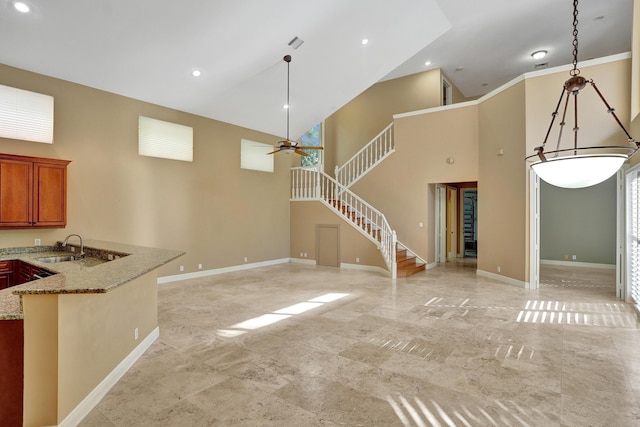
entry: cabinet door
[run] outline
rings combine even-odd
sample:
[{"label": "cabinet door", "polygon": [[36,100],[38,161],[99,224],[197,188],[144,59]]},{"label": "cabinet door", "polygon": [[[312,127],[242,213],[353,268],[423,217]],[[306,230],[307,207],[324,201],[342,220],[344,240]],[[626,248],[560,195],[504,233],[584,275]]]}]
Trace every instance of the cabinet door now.
[{"label": "cabinet door", "polygon": [[26,162],[10,160],[0,160],[0,226],[21,227],[29,227],[32,223],[32,183],[33,167],[31,162]]},{"label": "cabinet door", "polygon": [[31,265],[20,260],[13,260],[13,267],[14,271],[13,282],[15,286],[21,284],[26,283],[32,280],[32,270]]},{"label": "cabinet door", "polygon": [[6,261],[0,261],[0,289],[4,289],[10,287],[14,285],[13,265],[13,261],[10,260]]},{"label": "cabinet door", "polygon": [[34,190],[33,225],[39,227],[64,227],[66,224],[66,165],[39,163],[34,163]]},{"label": "cabinet door", "polygon": [[14,285],[13,278],[13,272],[0,272],[0,290],[3,289],[10,287]]}]

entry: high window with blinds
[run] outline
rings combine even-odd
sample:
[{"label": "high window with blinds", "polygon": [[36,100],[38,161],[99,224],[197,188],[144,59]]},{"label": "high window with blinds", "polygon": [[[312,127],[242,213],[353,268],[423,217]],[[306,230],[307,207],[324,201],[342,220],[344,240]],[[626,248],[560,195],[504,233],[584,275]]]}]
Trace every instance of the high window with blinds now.
[{"label": "high window with blinds", "polygon": [[184,161],[193,162],[193,128],[187,126],[141,116],[139,116],[139,141],[138,149],[139,155]]},{"label": "high window with blinds", "polygon": [[53,123],[54,99],[50,96],[2,85],[0,85],[0,137],[53,144]]}]

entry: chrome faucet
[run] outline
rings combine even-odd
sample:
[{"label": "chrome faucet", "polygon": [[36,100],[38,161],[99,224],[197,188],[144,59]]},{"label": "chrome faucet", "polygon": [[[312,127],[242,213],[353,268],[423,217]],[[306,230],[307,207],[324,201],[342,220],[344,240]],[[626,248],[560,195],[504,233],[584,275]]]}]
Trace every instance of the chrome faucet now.
[{"label": "chrome faucet", "polygon": [[78,234],[71,234],[66,237],[61,246],[64,247],[66,246],[70,237],[75,236],[79,238],[80,242],[80,252],[78,256],[79,257],[84,257],[84,250],[82,237]]}]

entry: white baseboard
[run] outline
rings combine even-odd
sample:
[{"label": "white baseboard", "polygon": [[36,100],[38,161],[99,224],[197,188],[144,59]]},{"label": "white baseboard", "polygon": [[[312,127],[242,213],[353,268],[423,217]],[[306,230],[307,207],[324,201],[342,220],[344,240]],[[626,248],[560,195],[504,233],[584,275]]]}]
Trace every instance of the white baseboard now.
[{"label": "white baseboard", "polygon": [[159,277],[157,281],[158,284],[162,284],[167,283],[189,279],[198,278],[215,275],[231,272],[240,271],[261,267],[274,265],[291,262],[289,257],[281,259],[252,263],[244,264],[216,269],[207,270],[187,273],[176,275]]},{"label": "white baseboard", "polygon": [[315,259],[297,258],[292,258],[289,260],[293,263],[305,264],[310,265],[316,265],[316,261]]},{"label": "white baseboard", "polygon": [[377,266],[371,266],[359,264],[343,263],[341,263],[341,268],[359,270],[375,272],[390,275],[391,273],[390,271],[384,268]]},{"label": "white baseboard", "polygon": [[545,260],[541,259],[540,264],[565,266],[574,267],[596,268],[601,269],[611,269],[615,270],[617,265],[613,264],[588,263],[582,262],[573,261],[555,260]]},{"label": "white baseboard", "polygon": [[426,265],[426,269],[429,270],[434,268],[438,266],[438,263],[436,262],[431,263]]},{"label": "white baseboard", "polygon": [[109,391],[145,352],[159,336],[159,329],[157,326],[149,335],[142,340],[140,344],[107,375],[71,412],[57,427],[73,427],[78,425],[91,411]]},{"label": "white baseboard", "polygon": [[476,274],[480,276],[485,277],[503,282],[509,284],[521,287],[528,288],[529,283],[508,277],[489,272],[477,269]]}]

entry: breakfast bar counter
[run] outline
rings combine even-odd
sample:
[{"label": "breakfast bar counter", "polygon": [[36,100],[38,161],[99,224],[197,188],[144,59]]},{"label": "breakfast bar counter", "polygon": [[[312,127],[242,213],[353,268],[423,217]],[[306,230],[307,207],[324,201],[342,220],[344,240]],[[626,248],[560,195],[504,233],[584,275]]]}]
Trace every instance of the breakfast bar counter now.
[{"label": "breakfast bar counter", "polygon": [[94,240],[84,241],[84,250],[88,255],[83,259],[71,261],[49,263],[38,261],[38,259],[71,253],[69,248],[74,248],[77,254],[80,248],[75,245],[59,246],[39,246],[23,248],[12,248],[0,249],[0,260],[18,260],[49,271],[56,274],[5,289],[0,290],[0,320],[23,319],[23,313],[20,296],[31,294],[63,294],[86,293],[106,293],[181,256],[184,252],[173,250],[160,249]]},{"label": "breakfast bar counter", "polygon": [[78,244],[0,249],[0,284],[7,287],[0,291],[0,366],[4,375],[0,376],[0,400],[7,405],[0,405],[0,418],[6,426],[77,425],[99,400],[159,336],[157,309],[157,268],[183,255],[181,251],[152,248],[92,240],[84,241],[78,236]]}]

